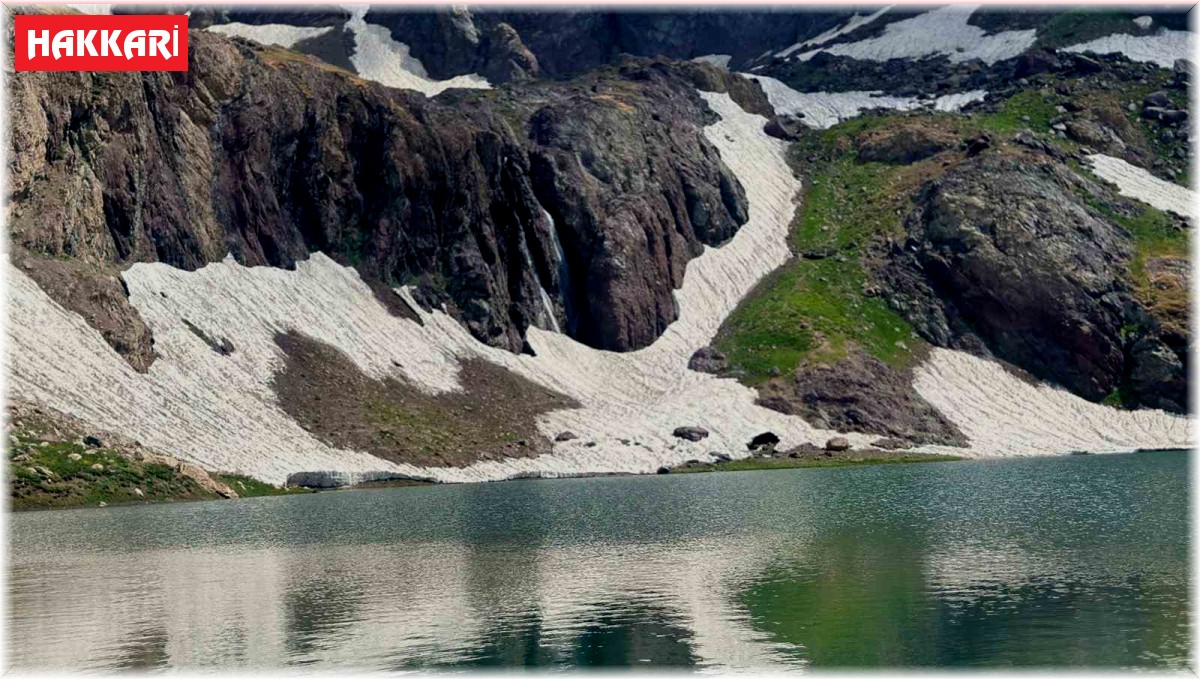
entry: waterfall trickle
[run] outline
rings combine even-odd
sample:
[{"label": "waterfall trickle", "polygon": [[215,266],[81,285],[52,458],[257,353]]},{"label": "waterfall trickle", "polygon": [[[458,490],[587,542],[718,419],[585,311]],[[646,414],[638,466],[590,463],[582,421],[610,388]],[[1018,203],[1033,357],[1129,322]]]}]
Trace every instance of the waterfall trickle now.
[{"label": "waterfall trickle", "polygon": [[542,310],[536,324],[546,330],[551,330],[557,333],[561,333],[561,329],[556,316],[552,300],[541,283],[527,243],[526,244],[523,253],[527,266],[533,275],[538,287]]},{"label": "waterfall trickle", "polygon": [[549,224],[549,231],[555,255],[557,267],[559,295],[563,305],[564,315],[568,320],[568,326],[571,318],[571,287],[568,262],[558,234],[556,222],[545,208],[541,207],[542,213]]}]

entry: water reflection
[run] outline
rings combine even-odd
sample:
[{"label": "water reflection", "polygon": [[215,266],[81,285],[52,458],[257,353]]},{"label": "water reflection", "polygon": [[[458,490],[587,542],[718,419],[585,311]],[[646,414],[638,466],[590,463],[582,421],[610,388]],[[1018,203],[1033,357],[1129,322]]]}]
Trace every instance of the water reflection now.
[{"label": "water reflection", "polygon": [[14,667],[76,669],[346,667],[389,669],[435,666],[633,665],[744,668],[905,665],[1058,665],[1177,666],[1187,659],[1187,466],[1184,454],[648,478],[605,479],[370,491],[242,501],[14,515],[12,522],[10,660]]}]

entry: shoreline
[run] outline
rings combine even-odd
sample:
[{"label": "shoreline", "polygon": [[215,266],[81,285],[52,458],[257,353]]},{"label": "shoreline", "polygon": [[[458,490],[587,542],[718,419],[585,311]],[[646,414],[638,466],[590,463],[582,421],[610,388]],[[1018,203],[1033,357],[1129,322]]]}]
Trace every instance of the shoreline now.
[{"label": "shoreline", "polygon": [[[931,453],[890,452],[873,449],[840,451],[827,456],[823,451],[810,451],[795,457],[757,456],[712,463],[686,463],[670,468],[661,468],[658,473],[634,474],[621,472],[553,477],[516,477],[497,482],[538,481],[583,478],[598,478],[622,476],[656,476],[684,474],[733,473],[749,471],[776,471],[798,469],[817,469],[878,466],[885,465],[977,461],[990,459]],[[101,505],[95,503],[53,504],[15,506],[10,493],[7,510],[12,513],[166,504],[276,496],[309,495],[326,492],[335,492],[458,485],[438,482],[425,482],[408,479],[395,479],[369,482],[334,488],[274,487],[272,492],[247,493],[238,498],[184,496],[107,502]],[[1096,453],[1075,451],[1068,454],[1045,457],[1059,457],[1134,454],[1162,452],[1190,452],[1188,448],[1146,448],[1120,453]]]}]

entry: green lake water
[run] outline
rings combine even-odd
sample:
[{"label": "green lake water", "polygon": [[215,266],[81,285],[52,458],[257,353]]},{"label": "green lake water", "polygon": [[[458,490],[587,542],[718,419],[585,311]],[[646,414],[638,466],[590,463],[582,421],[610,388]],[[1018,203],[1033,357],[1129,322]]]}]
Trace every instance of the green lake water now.
[{"label": "green lake water", "polygon": [[531,481],[355,491],[244,500],[10,514],[9,665],[17,669],[215,668],[220,669],[321,668],[401,669],[462,666],[690,666],[764,669],[905,666],[999,667],[1024,666],[1182,667],[1189,656],[1188,581],[1188,453],[1161,453],[777,471]]}]

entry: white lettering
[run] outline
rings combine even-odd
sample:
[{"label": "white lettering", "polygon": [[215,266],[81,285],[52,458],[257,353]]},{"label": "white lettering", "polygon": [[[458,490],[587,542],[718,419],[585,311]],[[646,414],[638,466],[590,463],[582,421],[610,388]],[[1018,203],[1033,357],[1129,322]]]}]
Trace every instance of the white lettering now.
[{"label": "white lettering", "polygon": [[123,56],[117,41],[123,31],[118,29],[111,31],[105,30],[101,32],[100,56],[110,56],[118,57]]},{"label": "white lettering", "polygon": [[50,37],[48,30],[42,30],[40,36],[37,35],[37,31],[31,30],[28,33],[28,41],[27,45],[28,59],[33,59],[36,55],[36,46],[41,46],[41,52],[40,56],[48,56]]},{"label": "white lettering", "polygon": [[76,33],[76,40],[77,56],[99,56],[92,42],[97,34],[96,30],[85,31],[79,29]]},{"label": "white lettering", "polygon": [[142,58],[146,57],[146,31],[142,30],[136,30],[129,33],[126,37],[124,43],[125,56],[127,60],[137,57]]},{"label": "white lettering", "polygon": [[148,35],[149,39],[149,56],[153,57],[160,54],[164,59],[170,59],[171,55],[167,46],[170,39],[170,33],[165,30],[151,30]]},{"label": "white lettering", "polygon": [[[74,40],[74,35],[72,31],[66,30],[55,34],[51,47],[52,55],[56,62],[62,56],[70,57],[74,56],[73,48]],[[65,55],[60,53],[65,51]]]}]

